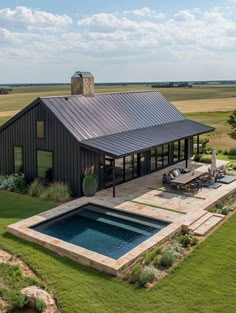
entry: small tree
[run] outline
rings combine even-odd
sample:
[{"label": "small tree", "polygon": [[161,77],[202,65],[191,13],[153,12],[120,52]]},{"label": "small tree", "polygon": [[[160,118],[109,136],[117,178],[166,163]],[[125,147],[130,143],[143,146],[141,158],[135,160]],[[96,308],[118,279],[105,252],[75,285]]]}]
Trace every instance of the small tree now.
[{"label": "small tree", "polygon": [[234,110],[234,111],[229,117],[227,121],[227,123],[231,126],[232,132],[229,134],[231,138],[236,139],[236,110]]}]

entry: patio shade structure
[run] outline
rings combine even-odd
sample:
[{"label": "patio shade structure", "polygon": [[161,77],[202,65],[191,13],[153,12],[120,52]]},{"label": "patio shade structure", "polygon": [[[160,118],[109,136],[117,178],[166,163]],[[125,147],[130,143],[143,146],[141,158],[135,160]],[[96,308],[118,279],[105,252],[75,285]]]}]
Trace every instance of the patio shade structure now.
[{"label": "patio shade structure", "polygon": [[[141,153],[154,147],[160,145],[196,135],[212,131],[211,127],[189,120],[185,119],[182,120],[164,124],[123,132],[82,141],[81,144],[89,148],[104,152],[113,158],[113,180],[112,184],[113,190],[113,197],[115,197],[115,159],[135,153]],[[188,164],[188,141],[186,141],[185,150],[185,154],[186,168]]]}]

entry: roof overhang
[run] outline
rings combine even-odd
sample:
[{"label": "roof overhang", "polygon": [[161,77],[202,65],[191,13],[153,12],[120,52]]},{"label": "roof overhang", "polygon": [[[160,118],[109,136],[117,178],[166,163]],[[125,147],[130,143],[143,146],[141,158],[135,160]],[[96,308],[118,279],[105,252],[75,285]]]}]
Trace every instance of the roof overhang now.
[{"label": "roof overhang", "polygon": [[186,119],[178,121],[164,124],[140,129],[99,137],[92,139],[82,141],[80,144],[86,148],[102,152],[115,158],[122,157],[130,154],[137,153],[144,151],[163,144],[168,143],[197,135],[210,132],[215,130],[214,128],[203,124]]}]

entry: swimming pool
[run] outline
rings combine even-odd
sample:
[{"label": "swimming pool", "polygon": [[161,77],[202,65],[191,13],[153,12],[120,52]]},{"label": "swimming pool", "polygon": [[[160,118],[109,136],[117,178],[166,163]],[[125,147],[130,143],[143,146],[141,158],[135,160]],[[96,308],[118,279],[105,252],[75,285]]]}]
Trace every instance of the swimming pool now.
[{"label": "swimming pool", "polygon": [[103,207],[95,204],[87,204],[70,212],[51,219],[31,227],[31,229],[73,244],[109,257],[116,260],[167,226],[169,223],[141,216]]}]

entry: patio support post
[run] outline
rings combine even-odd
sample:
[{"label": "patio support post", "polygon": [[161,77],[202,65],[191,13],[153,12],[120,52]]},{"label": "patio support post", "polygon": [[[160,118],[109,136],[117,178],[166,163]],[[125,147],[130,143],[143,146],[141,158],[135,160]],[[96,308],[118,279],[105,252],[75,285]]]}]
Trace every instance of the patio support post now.
[{"label": "patio support post", "polygon": [[189,138],[185,139],[185,167],[187,168],[188,167],[188,163],[189,149]]},{"label": "patio support post", "polygon": [[199,155],[199,135],[197,135],[197,155]]},{"label": "patio support post", "polygon": [[113,160],[113,172],[112,170],[113,178],[113,198],[115,198],[115,157]]}]

